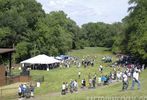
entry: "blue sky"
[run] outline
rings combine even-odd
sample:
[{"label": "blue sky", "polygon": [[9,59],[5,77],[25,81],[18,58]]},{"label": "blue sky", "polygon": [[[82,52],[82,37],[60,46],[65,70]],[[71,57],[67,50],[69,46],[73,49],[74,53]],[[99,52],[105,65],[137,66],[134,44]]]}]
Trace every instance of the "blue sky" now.
[{"label": "blue sky", "polygon": [[127,10],[129,6],[128,4],[128,0],[37,0],[38,2],[42,4],[42,6],[46,13],[48,13],[52,11],[56,11],[63,10],[68,16],[69,17],[75,21],[78,25],[81,25],[90,22],[99,22],[112,23],[116,22],[121,21],[121,19],[125,17],[128,13]]}]

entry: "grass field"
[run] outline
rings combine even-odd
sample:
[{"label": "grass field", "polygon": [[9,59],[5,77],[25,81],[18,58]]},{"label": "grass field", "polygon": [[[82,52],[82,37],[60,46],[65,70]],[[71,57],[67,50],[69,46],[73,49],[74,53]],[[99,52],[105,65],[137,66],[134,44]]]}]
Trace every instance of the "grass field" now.
[{"label": "grass field", "polygon": [[[112,69],[111,68],[107,66],[107,64],[102,63],[101,58],[105,55],[113,56],[114,59],[116,59],[114,55],[109,51],[108,50],[107,48],[84,48],[86,49],[78,50],[74,50],[68,53],[68,55],[75,56],[81,58],[84,56],[95,56],[96,58],[95,64],[94,67],[90,67],[90,65],[88,68],[84,68],[83,66],[80,68],[76,68],[76,66],[72,66],[71,68],[63,68],[61,69],[59,68],[48,71],[50,72],[46,71],[35,71],[37,70],[31,71],[31,75],[41,75],[45,76],[45,82],[44,82],[41,84],[41,88],[40,88],[36,90],[37,94],[45,93],[56,92],[61,90],[61,86],[63,82],[67,82],[69,83],[71,79],[77,79],[78,82],[81,83],[81,80],[82,79],[84,79],[82,78],[88,79],[88,74],[94,75],[95,73],[99,76],[100,73],[98,73],[98,67],[100,64],[105,65],[103,66],[108,68],[104,68],[104,74],[108,74]],[[81,79],[78,78],[78,74],[79,70],[81,72]]]},{"label": "grass field", "polygon": [[[143,73],[142,71],[141,78],[141,88],[142,86],[141,90],[137,90],[137,86],[135,90],[133,90],[121,91],[122,85],[122,83],[111,84],[110,86],[100,87],[97,88],[93,90],[84,91],[80,91],[79,93],[72,94],[68,94],[65,96],[57,95],[59,96],[48,96],[50,95],[41,96],[40,99],[47,100],[48,100],[48,97],[51,100],[85,100],[89,97],[96,97],[101,96],[114,97],[112,96],[119,97],[121,96],[126,97],[124,96],[136,97],[147,96],[147,81],[146,77],[147,75],[147,71],[146,69]],[[130,90],[131,82],[130,80],[129,88]],[[92,100],[94,100],[93,98]],[[138,98],[137,100],[139,100]]]},{"label": "grass field", "polygon": [[[113,60],[116,60],[116,57],[106,48],[98,48],[100,47],[95,48],[91,48],[87,47],[87,48],[80,50],[74,50],[68,53],[68,55],[75,56],[81,58],[88,55],[91,56],[96,56],[96,59],[94,67],[83,68],[85,67],[78,68],[74,66],[73,66],[70,68],[63,68],[61,69],[59,68],[48,71],[44,71],[34,70],[31,71],[31,75],[37,75],[44,76],[45,80],[42,84],[41,82],[41,87],[35,89],[35,100],[84,100],[88,97],[97,96],[147,96],[147,80],[146,78],[147,74],[147,70],[141,73],[141,90],[135,90],[133,91],[129,90],[124,92],[120,91],[122,87],[122,83],[120,82],[107,86],[99,87],[95,89],[92,89],[83,91],[81,90],[77,93],[69,94],[62,96],[60,95],[61,87],[61,86],[63,82],[67,82],[69,83],[71,79],[77,79],[80,88],[81,84],[81,79],[85,78],[87,82],[88,80],[88,73],[91,73],[91,75],[97,74],[97,76],[100,76],[100,74],[98,71],[98,67],[101,63],[104,67],[104,75],[110,73],[113,69],[108,66],[110,64],[106,64],[101,61],[101,58],[106,55],[114,57],[113,58]],[[78,71],[81,71],[81,77],[79,80],[78,77]],[[18,73],[18,72],[16,69],[15,72]],[[130,84],[131,86],[131,81]]]}]

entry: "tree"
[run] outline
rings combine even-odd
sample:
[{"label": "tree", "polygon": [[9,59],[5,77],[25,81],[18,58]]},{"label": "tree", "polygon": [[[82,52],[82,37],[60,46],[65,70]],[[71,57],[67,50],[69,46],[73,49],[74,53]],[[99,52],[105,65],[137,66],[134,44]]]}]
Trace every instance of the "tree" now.
[{"label": "tree", "polygon": [[126,16],[123,20],[123,24],[126,25],[124,37],[122,40],[122,42],[119,47],[123,47],[125,52],[126,53],[131,55],[141,60],[142,61],[146,62],[147,60],[147,49],[146,51],[147,47],[147,41],[146,43],[147,39],[146,37],[147,33],[147,0],[130,0],[129,4],[134,4],[130,7],[132,8],[129,8],[129,12],[130,12],[128,16]]},{"label": "tree", "polygon": [[6,45],[10,47],[11,47],[15,45],[16,47],[17,43],[18,43],[24,39],[21,38],[27,34],[28,34],[27,31],[29,29],[34,30],[36,25],[35,25],[39,17],[40,17],[44,16],[44,12],[41,7],[41,5],[34,0],[4,0],[0,0],[0,27],[9,27],[9,28],[11,31],[12,32],[6,35],[10,35],[6,37],[10,37],[13,39],[7,39],[10,40],[8,45],[7,43]]},{"label": "tree", "polygon": [[99,46],[112,47],[114,41],[113,37],[114,39],[114,37],[117,33],[115,26],[113,24],[111,25],[112,24],[98,23],[90,23],[82,25],[81,32],[81,38],[85,40],[83,41],[86,41],[87,45],[86,43],[86,46],[96,47],[94,46]]}]

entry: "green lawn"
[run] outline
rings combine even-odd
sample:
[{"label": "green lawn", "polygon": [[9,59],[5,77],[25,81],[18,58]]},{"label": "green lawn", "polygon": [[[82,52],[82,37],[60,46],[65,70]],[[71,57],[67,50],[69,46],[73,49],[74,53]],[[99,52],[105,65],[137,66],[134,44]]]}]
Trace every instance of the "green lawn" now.
[{"label": "green lawn", "polygon": [[[87,47],[87,48],[80,50],[74,50],[68,53],[68,55],[75,56],[81,58],[84,56],[87,56],[96,57],[96,59],[94,67],[90,67],[90,65],[88,68],[84,68],[82,65],[82,67],[78,69],[76,66],[72,66],[71,68],[63,68],[61,69],[59,68],[48,71],[41,71],[37,70],[31,71],[31,74],[32,76],[37,75],[41,75],[45,76],[45,83],[44,81],[41,85],[41,88],[36,89],[36,93],[38,94],[42,94],[52,92],[59,92],[61,90],[61,86],[63,82],[67,82],[69,83],[71,79],[77,79],[78,82],[81,83],[81,80],[82,78],[88,79],[88,74],[94,75],[96,73],[99,77],[100,73],[98,73],[98,66],[101,64],[103,64],[105,68],[104,69],[104,74],[108,74],[112,68],[109,68],[107,65],[107,64],[102,63],[101,60],[102,56],[107,55],[113,56],[114,60],[115,58],[115,56],[109,52],[107,48],[91,48]],[[81,74],[81,79],[79,79],[78,80],[78,75],[77,75],[80,70]]]},{"label": "green lawn", "polygon": [[[141,73],[141,88],[142,86],[141,90],[137,90],[137,87],[135,87],[135,90],[133,90],[121,91],[122,85],[122,83],[111,84],[110,86],[100,87],[97,88],[93,90],[83,91],[78,92],[80,93],[68,94],[65,96],[60,95],[56,96],[49,96],[47,95],[39,97],[44,100],[48,100],[49,97],[50,99],[51,100],[86,100],[87,97],[93,97],[104,96],[111,97],[116,96],[114,97],[127,96],[136,97],[143,96],[147,96],[147,80],[146,78],[147,74],[147,70],[145,70],[145,71]],[[131,84],[132,82],[130,81],[129,88],[130,90]]]},{"label": "green lawn", "polygon": [[[69,83],[71,79],[77,79],[79,84],[79,88],[81,85],[81,79],[85,78],[88,84],[88,73],[91,73],[91,75],[97,74],[97,76],[100,76],[100,74],[98,71],[98,67],[101,63],[104,67],[104,75],[110,73],[113,69],[108,66],[110,64],[106,64],[101,61],[101,58],[106,55],[114,57],[113,58],[113,60],[116,60],[116,57],[106,48],[96,47],[98,48],[93,48],[87,47],[87,48],[80,50],[74,50],[68,53],[68,55],[75,56],[81,58],[84,56],[95,56],[96,58],[94,67],[90,67],[90,66],[87,68],[82,67],[78,69],[77,67],[73,66],[70,68],[63,68],[61,69],[59,68],[48,71],[37,70],[33,70],[31,71],[31,75],[33,76],[37,75],[44,76],[45,80],[42,84],[41,82],[41,87],[35,89],[35,94],[38,99],[37,100],[77,100],[84,100],[88,97],[95,96],[146,96],[147,94],[147,80],[146,78],[147,74],[147,70],[144,71],[141,75],[141,84],[142,88],[140,91],[136,90],[133,91],[129,90],[124,92],[120,91],[122,86],[122,83],[120,82],[114,84],[108,85],[110,86],[99,87],[95,89],[83,91],[80,90],[79,93],[68,94],[64,96],[60,96],[61,86],[63,82],[67,82]],[[78,77],[78,71],[81,71],[81,77],[79,80]],[[16,69],[14,73],[17,72],[18,74],[18,72]],[[130,83],[131,85],[131,82]]]}]

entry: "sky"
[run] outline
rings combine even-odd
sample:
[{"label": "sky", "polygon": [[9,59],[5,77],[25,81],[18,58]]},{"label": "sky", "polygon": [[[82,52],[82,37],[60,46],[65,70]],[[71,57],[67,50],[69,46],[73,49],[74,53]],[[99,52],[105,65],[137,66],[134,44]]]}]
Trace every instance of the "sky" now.
[{"label": "sky", "polygon": [[128,0],[38,0],[36,1],[42,4],[42,7],[46,13],[50,13],[52,11],[56,11],[63,10],[68,16],[69,17],[73,20],[79,25],[81,26],[83,24],[90,22],[102,22],[111,24],[112,23],[116,22],[120,22],[124,17],[128,15],[128,13],[127,11],[129,6],[128,4]]}]

